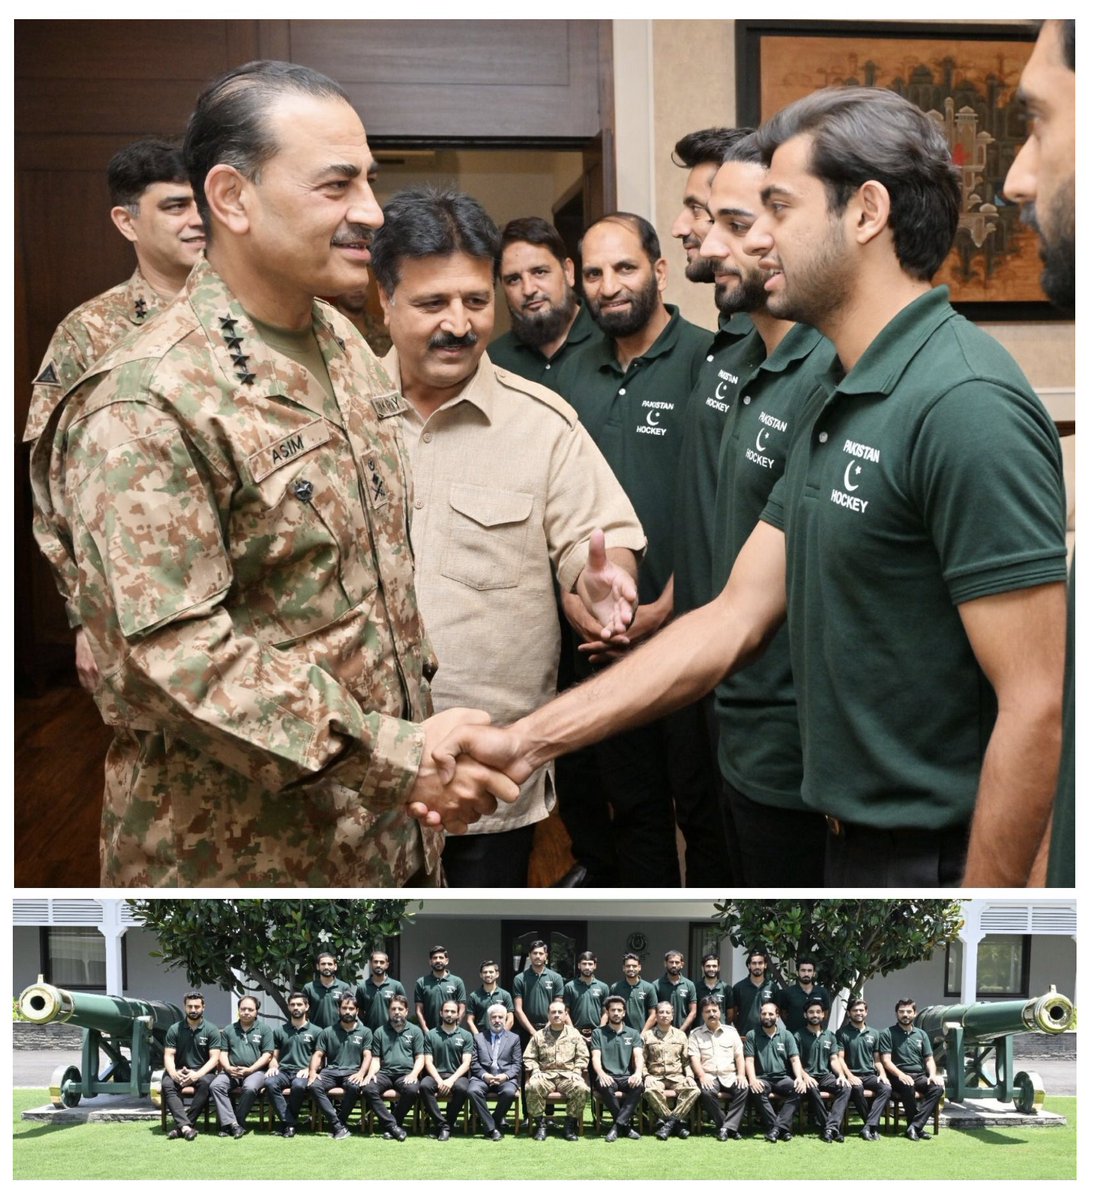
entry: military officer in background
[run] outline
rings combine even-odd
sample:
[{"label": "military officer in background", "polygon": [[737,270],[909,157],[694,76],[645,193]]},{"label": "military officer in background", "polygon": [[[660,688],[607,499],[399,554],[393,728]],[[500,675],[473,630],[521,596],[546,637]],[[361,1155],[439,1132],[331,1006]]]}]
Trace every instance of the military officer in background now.
[{"label": "military officer in background", "polygon": [[591,1058],[586,1042],[576,1030],[566,1022],[566,1009],[561,998],[549,1005],[548,1025],[533,1034],[523,1053],[523,1062],[528,1074],[525,1093],[527,1114],[536,1124],[533,1136],[535,1141],[544,1141],[547,1135],[545,1109],[547,1096],[556,1089],[566,1098],[566,1115],[563,1136],[566,1141],[578,1141],[578,1124],[590,1094],[590,1089],[583,1076]]},{"label": "military officer in background", "polygon": [[[673,1005],[668,1001],[659,1001],[656,1011],[656,1024],[642,1034],[644,1065],[644,1098],[660,1122],[655,1137],[665,1142],[673,1133],[683,1139],[689,1136],[687,1117],[701,1093],[690,1071],[688,1038],[682,1029],[675,1026]],[[674,1109],[670,1108],[666,1093],[668,1089],[675,1092]]]},{"label": "military officer in background", "polygon": [[[267,1084],[266,1069],[273,1059],[274,1033],[267,1024],[258,1020],[258,1001],[253,996],[243,996],[238,1003],[238,1019],[221,1030],[220,1070],[211,1083],[210,1091],[217,1114],[220,1136],[231,1136],[238,1139],[244,1136],[247,1116],[256,1099]],[[234,1108],[229,1091],[235,1086],[242,1090]]]}]

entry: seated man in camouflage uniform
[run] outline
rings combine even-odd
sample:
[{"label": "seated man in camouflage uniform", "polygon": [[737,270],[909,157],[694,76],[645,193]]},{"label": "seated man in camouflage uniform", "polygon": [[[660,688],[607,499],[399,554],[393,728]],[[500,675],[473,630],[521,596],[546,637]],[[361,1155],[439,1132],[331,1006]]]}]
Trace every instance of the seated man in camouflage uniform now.
[{"label": "seated man in camouflage uniform", "polygon": [[529,1075],[526,1085],[526,1106],[529,1116],[537,1122],[533,1140],[544,1141],[547,1135],[545,1112],[547,1096],[554,1091],[560,1092],[566,1098],[567,1110],[564,1132],[565,1141],[578,1141],[578,1122],[591,1092],[583,1076],[590,1059],[588,1047],[582,1036],[566,1022],[566,1009],[562,999],[552,1001],[549,1007],[548,1026],[535,1032],[523,1053],[523,1061]]},{"label": "seated man in camouflage uniform", "polygon": [[[689,1134],[687,1118],[700,1093],[689,1071],[689,1045],[686,1033],[673,1025],[674,1009],[670,1001],[661,1001],[657,1006],[656,1025],[642,1034],[644,1061],[644,1097],[661,1122],[655,1136],[665,1142],[673,1133],[685,1139]],[[676,1092],[675,1108],[671,1111],[665,1093],[668,1088]]]}]

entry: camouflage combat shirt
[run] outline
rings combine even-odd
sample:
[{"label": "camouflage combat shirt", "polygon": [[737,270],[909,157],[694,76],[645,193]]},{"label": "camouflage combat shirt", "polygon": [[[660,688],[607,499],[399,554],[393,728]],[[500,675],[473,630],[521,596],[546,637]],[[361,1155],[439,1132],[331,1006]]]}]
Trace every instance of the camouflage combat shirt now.
[{"label": "camouflage combat shirt", "polygon": [[123,341],[75,388],[39,443],[31,466],[36,486],[50,489],[56,536],[72,548],[78,612],[104,683],[131,729],[118,731],[108,759],[103,828],[103,883],[118,886],[260,885],[398,886],[423,871],[434,879],[442,837],[409,817],[405,808],[421,759],[432,659],[416,607],[406,501],[408,473],[396,419],[404,407],[369,348],[329,306],[316,303],[312,322],[337,403],[304,368],[263,344],[243,309],[208,263],[201,262],[180,295],[149,328]]}]

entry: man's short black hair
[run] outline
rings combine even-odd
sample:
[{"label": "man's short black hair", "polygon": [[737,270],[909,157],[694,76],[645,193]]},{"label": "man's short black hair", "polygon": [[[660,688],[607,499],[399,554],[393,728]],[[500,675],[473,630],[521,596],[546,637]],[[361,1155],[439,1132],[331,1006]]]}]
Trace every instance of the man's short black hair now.
[{"label": "man's short black hair", "polygon": [[781,110],[758,131],[764,161],[769,165],[778,146],[803,133],[812,136],[809,171],[825,185],[830,213],[843,214],[854,192],[867,181],[876,180],[886,188],[891,202],[888,222],[900,267],[917,280],[929,281],[950,253],[958,223],[961,197],[959,169],[953,161],[950,145],[930,116],[896,93],[882,88],[834,87],[811,93]]},{"label": "man's short black hair", "polygon": [[597,955],[592,951],[588,949],[581,952],[577,957],[576,962],[584,960],[590,960],[596,963],[598,962]]},{"label": "man's short black hair", "polygon": [[672,159],[676,165],[690,170],[705,163],[719,164],[727,160],[726,156],[739,140],[754,131],[749,128],[712,127],[685,135],[675,144]]},{"label": "man's short black hair", "polygon": [[323,98],[350,100],[346,92],[338,83],[310,68],[288,62],[257,60],[238,67],[219,77],[201,93],[188,123],[183,146],[184,158],[200,215],[204,222],[207,238],[211,235],[210,212],[204,189],[205,180],[212,167],[223,163],[233,167],[249,180],[257,179],[262,165],[277,153],[280,148],[269,125],[268,113],[271,106],[281,95],[297,92]]},{"label": "man's short black hair", "polygon": [[547,941],[541,940],[535,940],[530,944],[529,949],[531,952],[535,949],[544,949],[548,952],[549,948]]},{"label": "man's short black hair", "polygon": [[1073,72],[1075,68],[1075,19],[1060,20],[1061,51],[1064,64]]},{"label": "man's short black hair", "polygon": [[615,223],[631,229],[639,238],[644,253],[653,265],[661,256],[661,249],[657,233],[651,223],[638,214],[625,212],[613,212],[597,219],[586,230],[580,243],[580,254],[582,254],[582,242],[590,230],[603,223]]},{"label": "man's short black hair", "polygon": [[906,998],[902,998],[896,1001],[895,1009],[896,1013],[900,1007],[910,1006],[917,1007],[914,999],[908,997]]},{"label": "man's short black hair", "polygon": [[719,955],[714,952],[709,952],[702,957],[702,967],[710,961],[715,961],[719,962]]},{"label": "man's short black hair", "polygon": [[448,951],[446,947],[442,945],[436,945],[431,947],[428,953],[428,958],[432,957],[438,953],[442,953],[448,955]]},{"label": "man's short black hair", "polygon": [[190,991],[184,995],[184,1005],[187,1001],[196,999],[202,1001],[203,1005],[205,1002],[205,997],[201,992],[195,991]]},{"label": "man's short black hair", "polygon": [[384,225],[374,233],[371,247],[372,267],[380,289],[390,297],[399,284],[401,260],[461,253],[489,262],[494,276],[497,272],[500,253],[500,236],[496,226],[482,205],[472,197],[455,189],[424,186],[400,190],[383,207]]},{"label": "man's short black hair", "polygon": [[533,245],[545,247],[558,261],[562,266],[570,256],[559,232],[552,224],[540,217],[532,216],[512,219],[503,227],[500,237],[500,255],[510,245],[516,242],[525,242]]},{"label": "man's short black hair", "polygon": [[481,961],[479,969],[482,972],[486,967],[491,966],[499,967],[496,961],[497,960],[487,959]]},{"label": "man's short black hair", "polygon": [[295,999],[303,999],[306,1004],[306,1008],[310,1006],[309,996],[305,993],[300,991],[294,991],[289,994],[287,998],[287,1007],[289,1002]]},{"label": "man's short black hair", "polygon": [[796,959],[796,965],[797,969],[803,965],[809,965],[813,967],[813,969],[817,967],[817,961],[811,956],[807,954],[799,954]]},{"label": "man's short black hair", "polygon": [[321,959],[326,957],[331,959],[337,963],[338,959],[334,952],[328,949],[318,950],[315,957],[315,964],[318,965]]},{"label": "man's short black hair", "polygon": [[108,184],[112,206],[124,206],[135,212],[141,197],[148,187],[156,183],[188,183],[188,177],[181,146],[178,142],[156,137],[150,137],[137,140],[123,147],[111,157],[107,170]]},{"label": "man's short black hair", "polygon": [[768,955],[766,951],[758,948],[754,948],[747,954],[747,961],[748,965],[753,958],[762,958],[764,962],[768,965]]}]

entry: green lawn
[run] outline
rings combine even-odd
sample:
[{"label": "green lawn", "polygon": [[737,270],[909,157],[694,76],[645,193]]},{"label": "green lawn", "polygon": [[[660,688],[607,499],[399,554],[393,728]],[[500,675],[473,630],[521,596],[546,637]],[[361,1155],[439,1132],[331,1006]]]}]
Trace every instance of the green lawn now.
[{"label": "green lawn", "polygon": [[660,1143],[653,1139],[610,1145],[586,1135],[580,1145],[570,1146],[555,1138],[539,1145],[525,1136],[495,1144],[458,1135],[442,1146],[427,1138],[410,1138],[403,1145],[357,1136],[337,1144],[324,1135],[300,1135],[292,1141],[256,1132],[239,1142],[202,1135],[193,1143],[165,1142],[158,1122],[59,1126],[20,1120],[21,1111],[49,1101],[44,1089],[14,1089],[13,1179],[489,1179],[762,1179],[1074,1179],[1076,1172],[1076,1098],[1049,1098],[1048,1109],[1068,1117],[1068,1126],[1045,1129],[991,1129],[975,1132],[947,1131],[933,1141],[914,1144],[892,1137],[870,1144],[854,1136],[841,1145],[825,1145],[816,1137],[797,1137],[792,1143],[769,1145],[756,1133],[741,1142],[720,1144],[710,1137]]}]

